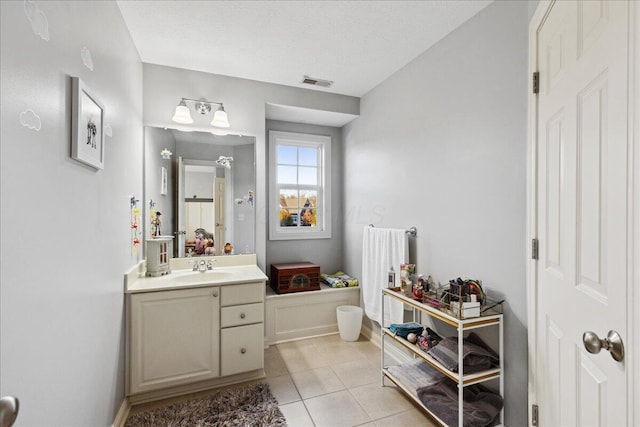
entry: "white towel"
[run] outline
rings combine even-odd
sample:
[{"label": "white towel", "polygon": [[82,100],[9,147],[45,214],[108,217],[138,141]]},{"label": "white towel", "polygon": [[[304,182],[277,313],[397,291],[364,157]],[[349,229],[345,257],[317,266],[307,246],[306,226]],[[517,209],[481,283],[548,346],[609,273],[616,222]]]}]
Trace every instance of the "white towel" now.
[{"label": "white towel", "polygon": [[405,230],[378,228],[366,226],[363,233],[362,270],[362,281],[361,285],[365,312],[368,317],[383,326],[388,326],[391,322],[396,323],[403,323],[403,304],[399,301],[389,298],[385,298],[385,317],[383,325],[381,315],[382,289],[387,287],[388,273],[391,266],[396,272],[396,286],[399,286],[401,264],[408,262],[408,238]]}]

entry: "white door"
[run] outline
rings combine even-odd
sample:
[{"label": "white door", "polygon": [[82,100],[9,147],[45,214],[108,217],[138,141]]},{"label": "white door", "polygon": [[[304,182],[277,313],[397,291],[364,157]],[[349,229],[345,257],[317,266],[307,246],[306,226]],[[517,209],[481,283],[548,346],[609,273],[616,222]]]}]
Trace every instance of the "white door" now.
[{"label": "white door", "polygon": [[215,240],[216,254],[220,255],[223,253],[223,249],[226,242],[225,237],[226,228],[225,223],[225,178],[217,177],[214,180],[214,202],[215,204],[214,209],[215,231]]},{"label": "white door", "polygon": [[195,241],[195,229],[203,227],[201,219],[201,206],[203,203],[199,202],[185,201],[183,205],[184,205],[184,216],[185,220],[184,223],[185,227],[184,229],[186,232],[185,237],[186,241]]},{"label": "white door", "polygon": [[586,352],[582,333],[592,331],[604,338],[609,330],[618,331],[623,341],[630,338],[627,304],[630,297],[629,258],[630,219],[629,200],[630,178],[628,157],[628,31],[629,3],[625,1],[562,1],[552,2],[537,31],[536,50],[540,84],[537,112],[537,235],[539,239],[539,259],[536,264],[535,304],[535,345],[534,388],[539,411],[539,426],[630,426],[628,392],[631,356],[617,362],[604,348],[598,355]]}]

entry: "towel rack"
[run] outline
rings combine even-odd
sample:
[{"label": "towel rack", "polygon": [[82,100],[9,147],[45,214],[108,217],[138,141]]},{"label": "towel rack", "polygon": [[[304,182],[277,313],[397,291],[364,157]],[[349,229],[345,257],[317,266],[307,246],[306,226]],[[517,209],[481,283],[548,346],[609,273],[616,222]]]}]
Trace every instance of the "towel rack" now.
[{"label": "towel rack", "polygon": [[[412,237],[416,237],[417,235],[417,228],[414,226],[413,226],[406,230],[405,229],[405,233],[407,233],[411,235]],[[369,224],[369,227],[373,228],[376,227],[372,224]]]}]

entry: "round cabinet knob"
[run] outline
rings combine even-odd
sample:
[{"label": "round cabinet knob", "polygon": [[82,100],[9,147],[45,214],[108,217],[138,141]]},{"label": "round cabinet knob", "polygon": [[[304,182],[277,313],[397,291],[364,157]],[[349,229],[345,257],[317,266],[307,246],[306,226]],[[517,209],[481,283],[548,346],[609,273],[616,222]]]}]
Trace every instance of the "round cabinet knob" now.
[{"label": "round cabinet knob", "polygon": [[246,352],[246,349],[244,348],[243,348],[239,351],[243,354],[247,353]]},{"label": "round cabinet knob", "polygon": [[241,313],[240,316],[241,319],[245,319],[246,318],[246,314],[245,313]]},{"label": "round cabinet knob", "polygon": [[212,295],[214,296],[212,297],[218,297],[218,291],[213,291]]}]

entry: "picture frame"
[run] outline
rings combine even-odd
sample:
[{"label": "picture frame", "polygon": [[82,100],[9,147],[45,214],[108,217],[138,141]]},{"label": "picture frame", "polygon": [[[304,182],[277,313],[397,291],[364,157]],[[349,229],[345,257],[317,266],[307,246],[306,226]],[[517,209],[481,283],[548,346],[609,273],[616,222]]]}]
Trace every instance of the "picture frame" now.
[{"label": "picture frame", "polygon": [[168,175],[167,170],[165,167],[161,167],[160,172],[160,180],[161,178],[160,185],[160,194],[163,195],[167,195],[168,189]]},{"label": "picture frame", "polygon": [[104,123],[105,109],[104,105],[79,77],[72,77],[72,128],[71,157],[80,162],[99,170],[104,169]]}]

